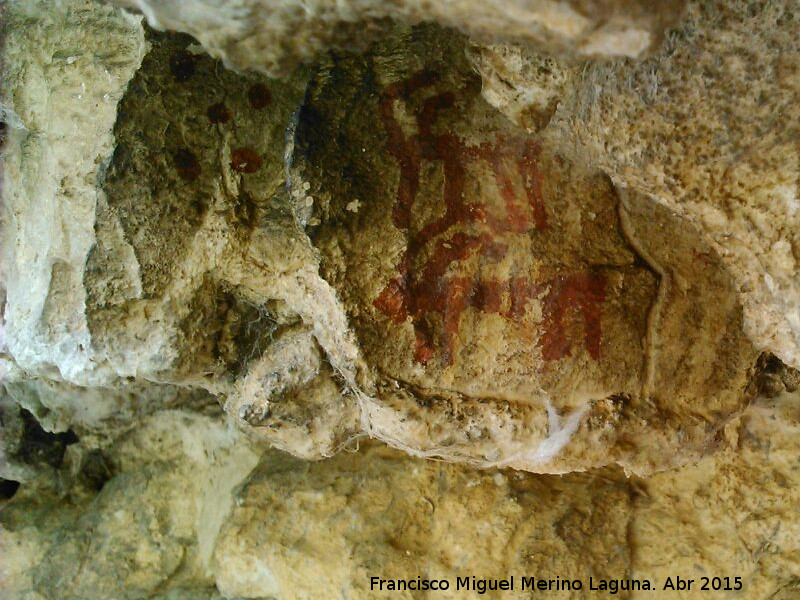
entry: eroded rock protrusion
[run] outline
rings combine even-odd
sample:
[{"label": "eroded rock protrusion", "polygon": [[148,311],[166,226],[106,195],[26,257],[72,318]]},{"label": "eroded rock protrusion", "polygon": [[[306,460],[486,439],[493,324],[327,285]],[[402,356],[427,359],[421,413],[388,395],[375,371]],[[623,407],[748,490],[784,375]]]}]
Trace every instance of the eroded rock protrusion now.
[{"label": "eroded rock protrusion", "polygon": [[[408,0],[385,2],[378,0],[353,0],[343,3],[332,0],[316,0],[312,2],[253,0],[239,3],[200,1],[187,10],[181,0],[115,0],[119,5],[141,10],[152,27],[184,32],[195,36],[210,53],[241,69],[253,68],[275,74],[304,61],[310,61],[329,48],[353,48],[354,44],[365,48],[391,31],[393,21],[413,25],[428,21],[451,27],[484,42],[520,42],[545,53],[576,59],[591,57],[619,57],[640,58],[658,46],[666,30],[680,22],[686,5],[685,0],[520,0],[503,5],[472,0],[455,3]],[[188,78],[193,64],[184,57],[173,62],[177,78]]]}]

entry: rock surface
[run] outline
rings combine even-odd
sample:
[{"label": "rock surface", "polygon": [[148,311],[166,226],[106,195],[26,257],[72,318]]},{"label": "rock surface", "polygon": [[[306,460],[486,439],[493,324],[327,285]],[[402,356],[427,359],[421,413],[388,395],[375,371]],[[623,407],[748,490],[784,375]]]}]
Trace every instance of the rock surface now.
[{"label": "rock surface", "polygon": [[800,367],[800,280],[798,276],[798,231],[797,148],[800,84],[796,71],[798,16],[794,2],[776,2],[765,5],[732,1],[690,3],[684,24],[669,35],[656,55],[639,62],[594,63],[582,71],[555,69],[556,76],[544,79],[530,75],[543,59],[515,47],[491,47],[480,52],[476,64],[484,77],[484,92],[490,102],[522,125],[530,128],[527,117],[555,87],[566,90],[551,117],[549,133],[565,154],[575,154],[606,173],[618,187],[634,191],[666,207],[698,228],[734,277],[744,310],[744,329],[758,349],[769,349],[794,368]]},{"label": "rock surface", "polygon": [[244,68],[253,68],[275,74],[306,60],[312,59],[321,51],[331,46],[350,48],[378,39],[396,22],[415,25],[425,21],[435,21],[460,30],[482,41],[515,41],[572,58],[616,56],[641,57],[660,42],[665,29],[677,23],[685,10],[685,0],[515,0],[508,2],[464,0],[427,2],[420,0],[345,0],[280,1],[254,0],[221,3],[202,0],[115,0],[119,5],[140,10],[152,27],[184,31],[196,37],[211,54]]},{"label": "rock surface", "polygon": [[[616,463],[641,475],[698,459],[713,447],[719,431],[750,399],[748,387],[758,354],[744,334],[737,285],[702,232],[639,193],[616,188],[603,171],[562,153],[547,127],[530,132],[512,125],[481,97],[463,37],[434,26],[399,28],[366,53],[344,55],[280,81],[233,73],[195,48],[189,38],[150,34],[148,52],[119,103],[113,155],[97,175],[94,222],[72,214],[63,216],[84,241],[84,254],[41,262],[39,297],[43,307],[38,319],[30,311],[31,272],[18,276],[35,251],[26,220],[8,222],[8,239],[20,241],[10,254],[7,305],[9,368],[82,386],[117,385],[122,378],[205,390],[219,397],[235,420],[296,455],[311,458],[331,455],[353,438],[370,435],[415,454],[544,472],[567,472]],[[9,179],[8,205],[31,213],[44,196],[28,202],[24,180],[58,168],[28,160]],[[76,250],[69,237],[55,239],[49,253],[67,257]],[[11,109],[25,115],[25,99],[12,98]],[[9,141],[22,147],[29,136],[21,129]]]},{"label": "rock surface", "polygon": [[[722,450],[694,465],[641,480],[610,469],[558,477],[505,470],[477,470],[458,464],[419,460],[375,444],[322,462],[308,462],[268,450],[249,476],[260,452],[216,417],[181,411],[158,412],[104,451],[113,472],[98,492],[79,481],[63,499],[46,501],[30,487],[23,487],[2,511],[3,597],[26,598],[207,598],[391,598],[398,593],[371,593],[369,578],[447,578],[454,587],[457,577],[502,578],[515,574],[518,590],[488,597],[530,597],[519,590],[519,576],[585,580],[585,593],[553,593],[553,598],[608,597],[608,592],[588,591],[588,577],[649,580],[663,598],[697,598],[694,592],[662,591],[668,577],[741,576],[747,598],[793,598],[800,573],[797,515],[798,393],[786,393],[758,401],[726,428]],[[655,592],[621,592],[621,598],[650,598]],[[709,590],[702,597],[730,598],[729,592]],[[451,590],[436,596],[459,598],[465,595]]]},{"label": "rock surface", "polygon": [[546,139],[512,127],[480,97],[460,39],[435,29],[386,39],[365,57],[338,60],[310,83],[308,96],[298,118],[295,166],[311,185],[310,238],[322,255],[322,275],[338,292],[369,369],[367,414],[372,434],[418,453],[533,470],[562,472],[615,462],[646,473],[703,451],[721,424],[746,403],[747,375],[758,357],[741,331],[741,311],[732,280],[698,232],[661,207],[638,196],[618,193],[605,174],[555,152]]},{"label": "rock surface", "polygon": [[[666,597],[697,597],[660,591],[668,577],[743,577],[746,598],[795,598],[800,575],[796,469],[800,351],[796,152],[799,90],[792,65],[800,27],[789,3],[576,1],[335,3],[136,2],[144,17],[89,0],[9,2],[2,22],[2,216],[0,372],[0,595],[16,598],[386,598],[370,590],[370,578],[524,577],[644,579]],[[552,597],[593,597],[573,590]],[[731,597],[713,589],[702,597]]]}]

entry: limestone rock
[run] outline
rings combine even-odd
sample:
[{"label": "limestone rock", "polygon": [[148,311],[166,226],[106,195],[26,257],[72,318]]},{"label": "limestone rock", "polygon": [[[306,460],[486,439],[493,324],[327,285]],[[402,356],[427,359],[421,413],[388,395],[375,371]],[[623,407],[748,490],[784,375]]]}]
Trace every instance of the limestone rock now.
[{"label": "limestone rock", "polygon": [[[117,104],[146,50],[140,19],[94,2],[79,2],[54,5],[44,2],[10,4],[4,11],[3,86],[1,103],[9,115],[3,153],[3,254],[4,324],[3,348],[14,357],[13,365],[4,360],[3,371],[18,369],[33,371],[50,370],[53,376],[75,382],[90,379],[96,369],[85,312],[86,292],[82,282],[87,254],[94,242],[95,205],[102,194],[97,183],[114,148],[112,129],[117,116]],[[103,51],[96,50],[98,39],[104,40]]]},{"label": "limestone rock", "polygon": [[181,597],[181,589],[195,589],[186,597],[219,597],[214,588],[212,556],[220,526],[226,520],[232,501],[231,491],[257,463],[257,455],[241,434],[218,420],[188,412],[162,411],[155,418],[142,420],[137,430],[121,437],[105,450],[114,475],[100,482],[100,492],[77,485],[67,491],[67,497],[59,503],[49,495],[33,495],[33,488],[24,488],[9,506],[3,507],[0,546],[3,556],[0,590],[7,598],[131,598],[152,597],[169,590],[167,597]]},{"label": "limestone rock", "polygon": [[[793,62],[800,26],[789,2],[690,2],[684,19],[683,3],[624,1],[418,2],[136,2],[151,24],[184,32],[153,31],[135,13],[91,0],[7,2],[2,21],[2,205],[0,211],[0,596],[12,598],[377,598],[369,577],[522,577],[648,579],[662,597],[693,598],[701,577],[742,577],[745,598],[792,598],[798,589],[798,371],[796,178],[797,88]],[[694,577],[693,592],[663,593],[667,576]],[[711,589],[704,598],[727,598],[731,592]]]},{"label": "limestone rock", "polygon": [[[630,532],[635,548],[635,573],[664,581],[670,574],[682,572],[699,580],[703,575],[712,578],[743,574],[745,596],[756,598],[795,598],[800,572],[796,504],[798,500],[798,477],[796,468],[798,421],[798,396],[797,392],[759,401],[726,430],[727,442],[721,454],[704,459],[691,468],[662,474],[641,482],[640,497]],[[694,598],[700,593],[709,598],[730,597],[724,589],[701,592],[697,587],[680,594],[672,594],[676,598]]]},{"label": "limestone rock", "polygon": [[[370,577],[401,579],[449,579],[452,589],[435,594],[444,598],[463,598],[466,592],[455,590],[456,576],[502,577],[512,574],[558,573],[562,578],[575,579],[590,574],[601,578],[630,569],[630,555],[625,540],[631,516],[631,491],[626,481],[611,473],[577,474],[567,478],[539,478],[521,472],[473,471],[453,464],[417,461],[373,444],[356,454],[342,454],[326,463],[305,463],[274,456],[262,462],[239,493],[231,518],[220,536],[216,554],[219,566],[217,585],[224,594],[250,598],[268,595],[288,600],[296,598],[392,598],[398,593],[370,587]],[[593,545],[581,532],[591,530],[603,539],[602,545]],[[324,524],[324,529],[309,529],[309,522]],[[519,580],[516,594],[508,593],[511,598],[529,597],[519,593]]]},{"label": "limestone rock", "polygon": [[[318,598],[384,597],[368,589],[369,576],[448,578],[451,582],[468,573],[494,579],[520,574],[569,578],[633,577],[652,581],[658,592],[621,593],[620,597],[697,598],[702,576],[741,576],[746,597],[767,598],[776,593],[791,594],[799,575],[796,507],[797,392],[761,401],[728,427],[724,451],[695,465],[644,479],[624,479],[617,473],[572,474],[561,479],[515,472],[472,471],[444,463],[418,463],[377,448],[316,464],[263,462],[250,478],[220,539],[218,585],[225,592],[251,598],[266,592],[287,600],[312,594]],[[679,574],[697,581],[691,592],[663,592],[667,577]],[[584,593],[551,593],[554,598],[593,597],[587,589]],[[323,531],[311,531],[305,524],[322,518],[326,525]],[[725,598],[731,593],[710,588],[702,597]],[[313,580],[302,578],[309,570],[317,575]],[[452,590],[441,597],[464,597]],[[518,591],[506,597],[530,597]]]},{"label": "limestone rock", "polygon": [[[293,454],[311,459],[332,455],[357,437],[372,436],[417,455],[558,473],[617,464],[642,475],[694,460],[713,449],[722,426],[745,407],[758,354],[744,334],[737,284],[700,230],[641,194],[618,189],[603,171],[553,142],[548,114],[575,74],[557,70],[536,110],[542,130],[527,131],[511,123],[482,98],[463,36],[436,26],[399,27],[366,53],[343,54],[281,81],[229,71],[183,36],[148,34],[149,50],[122,97],[113,131],[116,147],[94,188],[94,226],[79,217],[68,222],[86,241],[74,258],[75,290],[61,289],[62,264],[54,262],[41,316],[17,317],[31,306],[20,294],[27,279],[18,277],[28,254],[10,254],[6,319],[10,365],[31,375],[81,386],[119,386],[123,379],[211,392],[241,425]],[[38,169],[30,159],[24,172],[9,171],[9,205],[29,211],[22,183]],[[26,221],[9,220],[5,236],[19,245],[33,244]],[[6,69],[23,74],[30,59],[20,53]],[[9,104],[16,113],[27,115],[28,100],[21,96]],[[9,138],[21,148],[28,135],[20,129]],[[78,252],[66,237],[58,248]],[[64,322],[82,328],[68,335]]]},{"label": "limestone rock", "polygon": [[521,125],[530,127],[526,115],[539,109],[541,97],[558,83],[563,92],[547,133],[564,152],[607,173],[618,187],[632,190],[668,208],[696,226],[718,254],[735,281],[743,304],[745,330],[758,349],[770,349],[789,365],[800,366],[800,280],[798,274],[797,150],[800,86],[792,58],[798,54],[798,16],[792,1],[755,5],[746,1],[690,3],[685,22],[670,35],[657,54],[636,64],[626,61],[589,64],[585,70],[557,71],[552,82],[530,74],[529,65],[543,59],[518,47],[491,47],[477,53],[476,64],[483,74],[487,99]]},{"label": "limestone rock", "polygon": [[214,2],[204,0],[115,0],[119,5],[141,10],[152,27],[186,32],[197,38],[210,53],[242,68],[253,68],[275,74],[302,61],[311,60],[321,51],[331,47],[363,46],[385,33],[391,20],[411,24],[433,21],[455,28],[483,41],[517,41],[569,57],[610,56],[641,57],[659,43],[665,30],[679,22],[685,7],[685,0],[517,0],[506,2],[396,0],[391,2],[376,0],[314,0],[310,2],[257,0]]},{"label": "limestone rock", "polygon": [[741,310],[732,279],[697,230],[646,198],[618,192],[602,172],[565,158],[547,139],[513,127],[482,99],[458,37],[431,28],[390,38],[365,56],[336,60],[314,79],[299,118],[295,166],[312,184],[314,212],[309,221],[309,235],[322,254],[322,275],[336,289],[356,333],[368,368],[370,399],[362,400],[371,434],[415,453],[544,472],[562,472],[616,462],[639,472],[650,472],[705,453],[725,420],[745,406],[748,375],[758,357],[741,331]]},{"label": "limestone rock", "polygon": [[[26,198],[26,181],[51,176],[66,181],[67,162],[50,163],[34,155],[21,160],[21,149],[33,145],[32,125],[9,132],[4,198],[9,216],[4,223],[6,288],[5,319],[7,380],[48,379],[79,389],[144,383],[209,391],[229,401],[233,415],[258,426],[259,412],[242,405],[236,394],[265,368],[249,364],[259,358],[273,338],[305,336],[311,353],[319,357],[321,343],[326,359],[312,368],[319,395],[316,411],[306,395],[292,401],[290,388],[303,388],[309,381],[282,383],[283,406],[269,409],[273,417],[295,410],[273,430],[272,441],[311,457],[330,454],[355,431],[358,419],[352,395],[344,398],[334,377],[348,378],[347,354],[355,352],[329,286],[317,274],[317,260],[285,197],[284,128],[301,97],[303,76],[279,85],[262,77],[235,75],[205,55],[193,54],[189,39],[152,36],[151,48],[119,106],[119,121],[106,123],[106,139],[117,139],[115,151],[93,176],[76,175],[93,193],[79,196],[90,216],[67,211],[62,214],[73,235],[53,238],[51,254],[72,252],[77,289],[67,292],[49,274],[67,272],[36,251],[37,236],[46,237],[59,222],[47,220],[36,202],[62,212],[66,208],[49,196]],[[37,38],[22,38],[12,38],[5,68],[12,82],[31,71],[37,55],[22,51]],[[137,21],[105,7],[81,3],[63,11],[73,19],[79,15],[90,24],[114,17],[139,28]],[[7,98],[7,105],[27,123],[30,100],[20,93]],[[67,394],[60,394],[59,420],[82,412],[77,393],[70,407]],[[62,107],[44,103],[42,121],[55,120]],[[52,14],[30,10],[33,23],[48,23]],[[39,266],[30,256],[40,257],[43,284],[31,284]],[[90,76],[79,61],[68,62],[80,69],[72,77]],[[87,82],[58,81],[79,92]],[[34,299],[46,307],[41,312],[31,309]],[[52,37],[47,43],[65,43],[65,38]],[[68,56],[68,49],[58,48],[53,54]]]},{"label": "limestone rock", "polygon": [[[622,594],[618,597],[696,598],[698,592],[661,592],[667,577],[740,576],[748,598],[791,598],[800,574],[796,532],[798,395],[796,390],[761,399],[727,427],[721,451],[692,466],[642,479],[608,469],[559,477],[504,470],[476,470],[468,466],[416,459],[374,443],[323,462],[307,462],[272,450],[256,461],[253,447],[215,417],[199,417],[188,412],[166,411],[143,420],[138,430],[123,436],[104,451],[115,469],[98,492],[75,487],[64,500],[21,492],[0,508],[0,548],[3,552],[1,592],[12,598],[116,597],[125,598],[318,598],[322,599],[392,597],[369,591],[370,578],[447,578],[454,588],[457,577],[474,575],[486,578],[517,577],[517,590],[506,597],[527,598],[530,592],[519,593],[519,576],[583,579],[588,589],[588,578],[647,578],[659,592]],[[608,597],[585,589],[582,593],[552,593],[555,598]],[[729,597],[730,592],[709,590],[702,595],[713,600]],[[441,597],[464,597],[452,589]]]}]

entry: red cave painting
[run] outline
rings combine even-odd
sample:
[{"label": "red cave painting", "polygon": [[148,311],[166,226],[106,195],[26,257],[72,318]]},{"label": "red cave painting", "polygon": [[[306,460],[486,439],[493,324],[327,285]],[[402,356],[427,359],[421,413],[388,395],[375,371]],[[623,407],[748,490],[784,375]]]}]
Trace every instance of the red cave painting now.
[{"label": "red cave painting", "polygon": [[[416,135],[406,135],[395,117],[394,103],[436,83],[436,74],[423,70],[408,79],[386,87],[380,99],[380,116],[388,136],[388,149],[399,165],[400,175],[392,217],[394,225],[408,235],[407,247],[397,267],[398,274],[386,286],[372,304],[398,324],[411,318],[415,333],[414,361],[425,365],[434,357],[437,345],[428,315],[435,313],[441,317],[440,354],[443,366],[452,364],[456,341],[463,312],[469,307],[486,314],[497,314],[515,322],[521,322],[529,299],[543,295],[543,332],[539,339],[543,360],[551,361],[571,355],[573,335],[565,317],[576,307],[583,316],[584,346],[594,360],[600,357],[601,305],[605,298],[605,277],[601,272],[587,271],[555,276],[543,282],[532,282],[528,277],[494,278],[474,274],[468,277],[452,273],[460,263],[475,255],[484,263],[499,263],[507,254],[509,237],[548,227],[542,192],[542,175],[537,163],[539,148],[527,137],[499,137],[495,143],[469,147],[454,133],[432,131],[439,113],[456,105],[455,93],[445,92],[428,97],[414,114],[417,126]],[[417,231],[411,231],[412,209],[419,193],[422,160],[440,162],[443,170],[444,215],[427,223]],[[482,161],[490,167],[503,204],[502,211],[485,203],[464,201],[467,161]],[[520,194],[514,184],[515,176],[522,181]],[[427,259],[418,267],[422,252],[427,252]]]},{"label": "red cave painting", "polygon": [[600,272],[585,271],[555,277],[547,281],[548,291],[545,297],[543,310],[545,329],[540,339],[543,359],[551,361],[571,355],[572,340],[566,328],[565,317],[570,309],[577,308],[583,316],[584,342],[586,350],[593,359],[598,360],[600,356],[601,326],[601,306],[605,299],[605,275]]}]

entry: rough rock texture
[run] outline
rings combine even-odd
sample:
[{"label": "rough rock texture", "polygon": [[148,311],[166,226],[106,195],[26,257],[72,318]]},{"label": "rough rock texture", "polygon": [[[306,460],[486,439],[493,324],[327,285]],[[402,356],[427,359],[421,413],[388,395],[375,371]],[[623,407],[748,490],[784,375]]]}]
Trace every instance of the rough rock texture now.
[{"label": "rough rock texture", "polygon": [[[454,578],[472,575],[484,578],[523,576],[575,578],[644,578],[658,586],[657,598],[697,598],[697,593],[660,591],[667,577],[742,576],[745,598],[795,598],[800,571],[796,507],[798,501],[798,394],[785,392],[771,399],[761,399],[727,427],[722,450],[692,466],[642,479],[609,470],[558,477],[505,470],[475,470],[467,466],[415,459],[377,444],[321,462],[307,462],[272,451],[265,453],[254,471],[246,476],[257,460],[253,447],[216,417],[178,411],[159,412],[103,451],[110,471],[102,480],[81,477],[59,502],[25,487],[0,510],[3,577],[0,589],[9,598],[220,598],[390,598],[369,591],[369,576]],[[552,598],[609,597],[607,592],[553,593]],[[654,592],[622,593],[619,598],[653,598]],[[704,591],[703,598],[730,598],[729,592]],[[488,597],[530,598],[518,590]],[[462,598],[451,591],[436,596]]]},{"label": "rough rock texture", "polygon": [[798,16],[794,2],[702,2],[690,4],[684,25],[669,35],[661,50],[648,60],[589,65],[585,70],[556,70],[558,77],[543,79],[530,76],[543,59],[514,47],[492,47],[480,52],[476,65],[484,76],[484,92],[488,100],[519,123],[529,127],[526,117],[557,84],[566,89],[548,130],[563,152],[580,156],[610,176],[617,186],[632,190],[664,205],[699,228],[736,280],[745,313],[744,330],[760,350],[768,348],[788,364],[800,367],[800,300],[797,180],[798,99],[800,84],[796,71]]},{"label": "rough rock texture", "polygon": [[[413,579],[419,574],[438,579],[474,574],[484,577],[502,577],[501,573],[540,573],[558,570],[559,576],[572,579],[591,573],[598,578],[628,571],[631,559],[626,539],[633,502],[632,490],[627,481],[613,473],[578,474],[567,478],[539,478],[519,472],[475,471],[445,463],[415,461],[384,448],[370,446],[357,454],[343,455],[328,463],[304,463],[275,456],[262,462],[239,493],[237,504],[219,540],[216,556],[220,567],[219,588],[224,594],[248,597],[266,593],[283,598],[323,597],[393,597],[397,592],[370,593],[370,574]],[[307,524],[312,516],[327,525],[325,533],[308,531]],[[588,529],[604,539],[603,546],[593,546],[582,532]],[[464,597],[464,591],[436,594],[446,598]],[[303,573],[315,572],[315,578],[303,581]]]},{"label": "rough rock texture", "polygon": [[[100,453],[79,458],[72,456],[73,483],[58,502],[42,502],[34,483],[24,486],[16,498],[3,509],[1,548],[4,559],[0,571],[0,590],[6,598],[139,598],[164,593],[164,597],[177,598],[182,590],[188,590],[186,598],[219,597],[214,585],[213,553],[220,527],[231,509],[231,491],[258,461],[258,454],[234,429],[212,418],[190,412],[166,411],[140,421],[136,430],[119,438]],[[102,471],[98,473],[97,462],[102,460]]]},{"label": "rough rock texture", "polygon": [[337,289],[370,369],[368,415],[373,435],[429,456],[468,457],[482,464],[510,465],[533,470],[566,471],[615,461],[641,472],[663,467],[707,446],[720,424],[744,405],[748,371],[757,357],[741,330],[741,310],[730,278],[699,234],[659,206],[633,195],[619,195],[605,175],[556,153],[538,137],[512,127],[483,100],[459,38],[435,29],[404,33],[351,60],[338,59],[313,80],[299,118],[295,164],[315,200],[308,233],[322,254],[322,275]]},{"label": "rough rock texture", "polygon": [[[218,397],[238,422],[296,455],[311,458],[333,454],[354,437],[369,435],[416,454],[545,472],[565,472],[613,464],[644,474],[694,460],[712,449],[721,427],[746,405],[757,354],[744,335],[737,285],[699,231],[640,194],[618,189],[597,167],[564,155],[545,130],[529,132],[514,126],[481,97],[463,36],[428,25],[412,29],[400,27],[366,53],[336,57],[281,81],[233,73],[196,49],[188,38],[150,34],[150,49],[119,103],[114,152],[96,175],[94,222],[68,213],[64,218],[84,242],[80,256],[68,236],[51,241],[51,259],[28,265],[35,250],[25,220],[9,219],[7,239],[18,241],[10,254],[7,307],[9,368],[82,386],[116,386],[123,378],[207,390]],[[10,174],[7,201],[13,210],[31,215],[48,197],[26,198],[24,180],[68,168],[28,160]],[[8,149],[29,144],[26,130],[14,130]],[[10,52],[9,71],[22,72],[28,58]],[[11,97],[10,108],[26,116],[25,98]],[[42,304],[41,314],[30,313],[31,291]],[[31,287],[33,273],[50,284]]]},{"label": "rough rock texture", "polygon": [[[94,243],[93,223],[100,190],[96,183],[114,148],[113,126],[117,116],[117,104],[145,52],[144,36],[138,18],[89,2],[64,4],[43,12],[41,3],[15,3],[4,8],[4,38],[3,105],[7,130],[3,159],[3,214],[4,344],[14,357],[14,364],[4,361],[2,370],[53,370],[51,374],[70,381],[90,377],[94,368],[89,330],[84,313],[86,294],[82,282],[87,254]],[[95,50],[97,39],[104,39],[103,50]]]},{"label": "rough rock texture", "polygon": [[276,73],[316,56],[318,52],[331,46],[350,48],[365,45],[390,29],[392,20],[415,25],[424,21],[435,21],[460,30],[483,41],[516,41],[568,57],[605,56],[640,57],[660,42],[665,29],[675,24],[683,14],[686,0],[514,0],[510,2],[463,0],[426,2],[422,0],[339,0],[292,1],[251,0],[218,3],[207,0],[114,0],[120,5],[141,10],[152,27],[183,31],[195,36],[212,55],[225,58],[238,66]]},{"label": "rough rock texture", "polygon": [[[362,590],[369,574],[391,572],[391,577],[412,577],[419,573],[452,580],[465,574],[501,578],[511,573],[570,578],[636,577],[656,582],[660,591],[667,577],[683,572],[688,577],[741,574],[747,581],[743,598],[768,598],[778,590],[793,590],[800,572],[797,514],[797,393],[759,403],[728,427],[726,449],[694,466],[642,480],[604,471],[554,478],[516,472],[474,471],[441,463],[413,463],[379,449],[312,465],[263,462],[243,489],[243,498],[222,533],[217,554],[226,573],[217,580],[221,590],[246,596],[256,589],[270,589],[277,598],[300,598],[309,593],[301,584],[302,572],[315,572],[332,598],[346,597],[345,588],[355,597],[375,597]],[[326,532],[304,531],[301,523],[318,518],[325,519]],[[697,598],[697,593],[657,592],[659,598]],[[594,597],[587,592],[547,595],[554,598]],[[701,597],[726,598],[730,593],[709,591]],[[650,597],[653,592],[640,592],[620,597]],[[531,597],[508,592],[495,597]],[[329,555],[347,557],[331,564]],[[462,598],[463,592],[436,596]],[[259,516],[277,512],[264,523]],[[253,572],[261,573],[257,580],[247,578]],[[609,592],[596,592],[595,597],[607,597]],[[265,548],[256,557],[253,548]]]},{"label": "rough rock texture", "polygon": [[639,578],[663,585],[668,576],[741,576],[746,598],[793,598],[800,582],[796,475],[800,330],[796,199],[797,85],[793,63],[800,26],[789,2],[663,2],[373,3],[137,2],[150,24],[184,33],[155,31],[137,14],[90,0],[8,2],[3,13],[0,394],[0,595],[16,598],[370,598],[369,576]]}]

